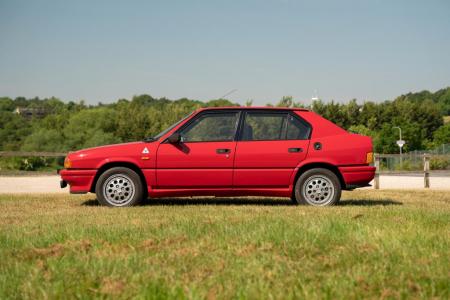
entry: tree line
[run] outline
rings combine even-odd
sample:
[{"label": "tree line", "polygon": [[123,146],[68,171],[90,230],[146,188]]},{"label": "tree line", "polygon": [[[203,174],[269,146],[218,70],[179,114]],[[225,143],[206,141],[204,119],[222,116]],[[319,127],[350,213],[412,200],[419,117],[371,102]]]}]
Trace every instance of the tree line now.
[{"label": "tree line", "polygon": [[[148,95],[138,95],[129,100],[122,99],[110,104],[87,105],[83,102],[65,102],[56,98],[41,99],[37,98],[27,99],[20,97],[13,99],[6,97],[0,98],[0,150],[4,151],[9,150],[61,152],[107,144],[141,140],[145,137],[155,135],[170,125],[194,110],[203,107],[237,106],[240,105],[225,99],[212,100],[205,102],[187,99],[171,100],[164,98],[154,98]],[[287,107],[304,107],[316,112],[347,130],[371,136],[374,140],[375,151],[379,153],[398,153],[398,148],[395,142],[398,138],[398,132],[392,127],[397,126],[402,128],[404,141],[406,139],[405,151],[431,149],[445,143],[450,143],[450,123],[444,124],[443,117],[450,115],[450,87],[432,93],[427,91],[402,95],[393,100],[378,103],[370,101],[359,103],[354,99],[346,103],[315,101],[309,105],[294,101],[292,97],[284,97],[274,106]],[[18,107],[30,110],[40,110],[46,116],[28,117],[14,112]],[[252,105],[251,101],[247,101],[245,105]]]}]

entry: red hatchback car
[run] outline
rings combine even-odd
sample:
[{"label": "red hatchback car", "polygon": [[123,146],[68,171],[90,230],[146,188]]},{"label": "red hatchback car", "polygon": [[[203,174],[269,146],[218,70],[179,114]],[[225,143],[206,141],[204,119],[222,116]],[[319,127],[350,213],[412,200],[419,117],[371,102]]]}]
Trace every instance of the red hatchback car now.
[{"label": "red hatchback car", "polygon": [[60,171],[62,188],[69,184],[71,193],[95,192],[100,203],[109,206],[132,206],[147,198],[206,195],[215,196],[271,196],[290,197],[294,203],[318,206],[334,205],[339,201],[342,189],[348,190],[367,185],[374,177],[375,169],[371,164],[373,159],[372,140],[368,137],[350,133],[311,111],[297,108],[281,108],[232,107],[199,109],[156,136],[137,142],[104,146],[76,151],[67,155],[64,169]]}]

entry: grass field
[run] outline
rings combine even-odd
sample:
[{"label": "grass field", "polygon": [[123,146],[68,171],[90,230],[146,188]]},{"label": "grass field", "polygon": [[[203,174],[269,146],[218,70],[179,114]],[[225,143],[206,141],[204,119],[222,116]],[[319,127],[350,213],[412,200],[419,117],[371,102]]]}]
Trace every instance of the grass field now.
[{"label": "grass field", "polygon": [[263,199],[253,198],[231,199],[183,199],[149,200],[147,205],[133,208],[113,209],[96,206],[93,195],[81,196],[57,195],[0,195],[0,298],[34,299],[41,298],[60,298],[64,295],[70,298],[198,298],[212,299],[247,298],[251,299],[328,298],[360,299],[365,298],[450,298],[450,191],[375,191],[345,192],[340,206],[325,208],[301,207],[291,205],[287,199]]}]

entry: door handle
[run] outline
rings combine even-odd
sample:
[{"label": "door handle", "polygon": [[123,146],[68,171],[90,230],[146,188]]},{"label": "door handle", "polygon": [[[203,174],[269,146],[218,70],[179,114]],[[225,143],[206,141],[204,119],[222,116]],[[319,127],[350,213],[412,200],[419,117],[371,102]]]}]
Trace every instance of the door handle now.
[{"label": "door handle", "polygon": [[303,149],[301,148],[288,148],[288,152],[291,153],[298,153],[303,152]]},{"label": "door handle", "polygon": [[227,154],[231,152],[231,150],[229,149],[216,149],[216,153],[219,154]]}]

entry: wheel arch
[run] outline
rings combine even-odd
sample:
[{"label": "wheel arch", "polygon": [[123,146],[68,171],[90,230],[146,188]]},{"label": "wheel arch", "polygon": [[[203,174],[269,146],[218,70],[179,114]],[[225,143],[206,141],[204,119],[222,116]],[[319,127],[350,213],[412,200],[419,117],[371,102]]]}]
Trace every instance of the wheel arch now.
[{"label": "wheel arch", "polygon": [[[337,167],[331,164],[322,162],[313,162],[302,165],[299,169],[298,169],[294,179],[293,184],[294,186],[301,174],[311,169],[320,168],[327,169],[331,171],[338,177],[341,187],[342,191],[346,188],[346,184],[343,177],[341,173]],[[293,194],[295,191],[293,188],[292,190]]]},{"label": "wheel arch", "polygon": [[115,161],[113,162],[109,162],[102,165],[97,171],[93,181],[90,188],[90,192],[95,193],[95,190],[97,182],[100,176],[106,171],[114,167],[123,167],[128,168],[136,172],[138,175],[140,179],[143,186],[143,190],[146,198],[148,195],[148,189],[145,177],[141,169],[136,165],[134,163],[122,161]]}]

